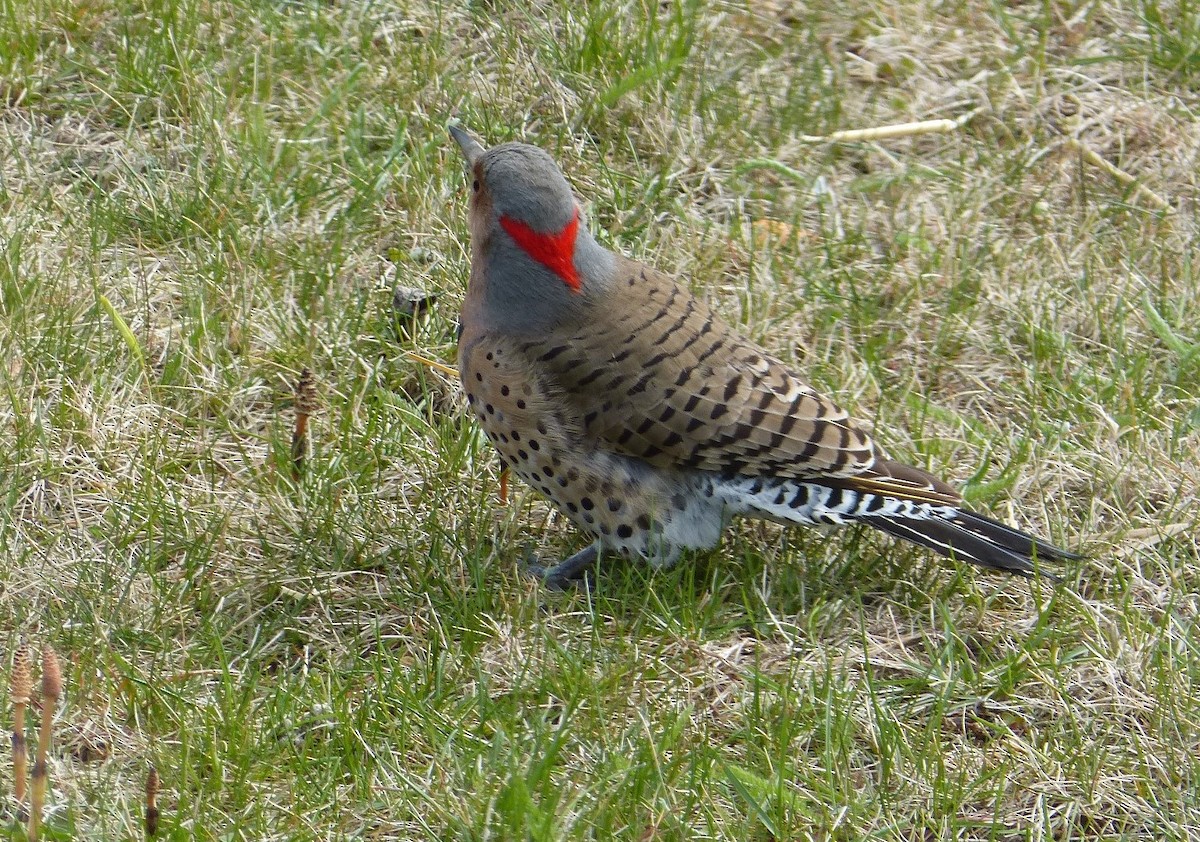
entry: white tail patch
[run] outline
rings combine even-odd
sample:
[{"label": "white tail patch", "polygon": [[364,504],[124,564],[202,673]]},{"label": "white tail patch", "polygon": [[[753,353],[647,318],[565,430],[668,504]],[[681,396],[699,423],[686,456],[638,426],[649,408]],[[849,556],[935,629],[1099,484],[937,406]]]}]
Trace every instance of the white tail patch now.
[{"label": "white tail patch", "polygon": [[736,477],[717,481],[716,488],[732,513],[770,519],[782,523],[808,525],[840,525],[873,518],[894,518],[919,520],[952,518],[958,511],[954,506],[906,500],[869,492],[863,492],[792,479],[774,478]]}]

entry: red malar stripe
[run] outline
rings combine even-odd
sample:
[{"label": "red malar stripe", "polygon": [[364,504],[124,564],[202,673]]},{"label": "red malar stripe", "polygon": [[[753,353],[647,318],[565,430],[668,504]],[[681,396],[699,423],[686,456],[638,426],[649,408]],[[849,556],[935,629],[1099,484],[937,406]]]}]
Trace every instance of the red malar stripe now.
[{"label": "red malar stripe", "polygon": [[574,291],[580,291],[580,281],[573,261],[580,211],[576,208],[572,219],[561,231],[551,234],[539,233],[523,223],[505,216],[500,217],[500,224],[519,246],[533,259],[555,273]]}]

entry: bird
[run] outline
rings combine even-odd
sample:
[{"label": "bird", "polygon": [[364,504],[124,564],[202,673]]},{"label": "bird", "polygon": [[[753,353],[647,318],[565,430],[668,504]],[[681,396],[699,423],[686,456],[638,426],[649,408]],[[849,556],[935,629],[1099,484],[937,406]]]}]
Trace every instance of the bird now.
[{"label": "bird", "polygon": [[459,322],[458,365],[467,405],[508,468],[565,514],[592,542],[557,564],[528,559],[527,569],[552,589],[569,589],[593,581],[595,564],[606,553],[645,561],[657,568],[674,564],[685,551],[713,548],[735,516],[809,526],[864,524],[952,559],[1029,577],[1041,568],[1034,562],[1078,560],[1078,555],[968,508],[955,488],[920,468],[890,459],[846,410],[805,383],[794,368],[741,334],[670,275],[608,249],[592,236],[571,186],[551,155],[536,146],[511,141],[486,148],[461,125],[448,127],[470,170],[470,274]]}]

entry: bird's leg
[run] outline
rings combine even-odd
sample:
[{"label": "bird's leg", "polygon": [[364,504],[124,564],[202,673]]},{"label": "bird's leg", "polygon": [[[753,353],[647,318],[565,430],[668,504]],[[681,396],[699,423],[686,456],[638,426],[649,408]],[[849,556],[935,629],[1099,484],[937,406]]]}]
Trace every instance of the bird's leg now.
[{"label": "bird's leg", "polygon": [[547,567],[543,565],[533,556],[526,558],[525,570],[530,574],[542,580],[546,587],[556,590],[568,590],[584,584],[590,585],[590,574],[599,557],[599,546],[597,541],[555,565]]}]

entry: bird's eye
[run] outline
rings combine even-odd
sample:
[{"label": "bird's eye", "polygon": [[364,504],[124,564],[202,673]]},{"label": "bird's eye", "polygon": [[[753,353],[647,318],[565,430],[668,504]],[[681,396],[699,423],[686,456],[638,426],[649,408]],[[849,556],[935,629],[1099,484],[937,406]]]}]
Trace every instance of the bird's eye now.
[{"label": "bird's eye", "polygon": [[477,193],[480,189],[480,182],[477,178],[473,183],[473,190]]}]

